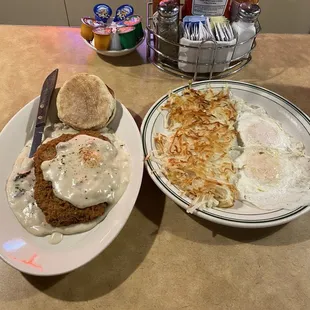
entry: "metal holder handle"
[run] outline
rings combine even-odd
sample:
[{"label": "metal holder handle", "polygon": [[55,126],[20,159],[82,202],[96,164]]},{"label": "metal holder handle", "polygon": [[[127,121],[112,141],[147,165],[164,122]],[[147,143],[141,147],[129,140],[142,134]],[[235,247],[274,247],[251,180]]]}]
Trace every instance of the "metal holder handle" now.
[{"label": "metal holder handle", "polygon": [[[154,26],[153,13],[153,2],[147,2],[147,33],[146,37],[147,47],[147,58],[149,62],[154,64],[158,69],[183,78],[195,80],[210,80],[223,78],[235,74],[245,67],[252,59],[251,52],[256,46],[256,37],[262,28],[257,20],[256,25],[256,34],[247,40],[242,42],[238,42],[238,36],[235,38],[238,43],[231,45],[220,46],[215,39],[203,41],[199,43],[198,47],[177,43],[171,42],[158,34]],[[176,47],[190,49],[196,52],[196,58],[194,62],[186,61],[178,58],[174,58],[161,52],[156,46],[155,42],[163,42],[172,48]],[[253,39],[253,43],[251,49],[244,54],[232,60],[217,62],[216,60],[218,51],[222,49],[233,49],[232,55],[234,55],[236,48],[247,43]],[[211,61],[207,63],[200,63],[201,55],[204,50],[212,50],[212,54]],[[194,71],[189,73],[181,70],[178,66],[179,62],[190,65],[194,65]],[[217,72],[214,71],[216,65],[221,65],[226,67],[223,71]],[[211,68],[205,73],[199,73],[199,67]],[[213,42],[212,47],[207,47],[203,45],[207,42]]]}]

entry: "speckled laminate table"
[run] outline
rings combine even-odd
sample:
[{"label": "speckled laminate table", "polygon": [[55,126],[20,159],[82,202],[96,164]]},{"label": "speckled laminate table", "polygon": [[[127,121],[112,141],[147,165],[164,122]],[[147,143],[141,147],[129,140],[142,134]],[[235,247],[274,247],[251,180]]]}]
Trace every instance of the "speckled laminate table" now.
[{"label": "speckled laminate table", "polygon": [[[206,310],[221,309],[310,309],[310,213],[287,225],[271,229],[245,230],[224,227],[189,216],[159,191],[146,174],[139,197],[133,212],[124,228],[114,242],[100,255],[85,266],[67,275],[48,278],[38,278],[21,274],[0,260],[0,309],[118,309],[201,309]],[[46,27],[0,26],[0,130],[16,112],[39,93],[44,78],[56,67],[60,69],[58,87],[75,72],[88,72],[100,76],[116,93],[118,99],[129,108],[138,123],[156,99],[171,89],[183,85],[185,81],[159,71],[145,60],[145,46],[141,46],[138,51],[129,56],[112,59],[100,57],[82,42],[78,29]],[[310,35],[279,35],[265,34],[259,36],[257,48],[253,56],[253,61],[241,72],[232,78],[264,86],[286,97],[310,114]]]}]

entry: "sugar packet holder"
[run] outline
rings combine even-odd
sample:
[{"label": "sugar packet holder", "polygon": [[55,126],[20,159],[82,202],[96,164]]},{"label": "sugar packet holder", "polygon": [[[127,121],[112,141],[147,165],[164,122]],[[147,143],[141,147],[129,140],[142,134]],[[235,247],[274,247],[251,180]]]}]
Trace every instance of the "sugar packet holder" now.
[{"label": "sugar packet holder", "polygon": [[[178,68],[185,72],[192,73],[196,71],[196,65],[197,57],[199,57],[199,62],[197,68],[197,73],[206,73],[211,71],[213,65],[213,72],[221,72],[225,71],[229,67],[232,57],[236,43],[236,38],[230,41],[224,42],[217,42],[217,49],[213,41],[207,41],[201,45],[202,41],[192,41],[185,38],[181,38],[180,43],[179,53],[178,62]],[[199,49],[200,44],[201,48]]]},{"label": "sugar packet holder", "polygon": [[[197,71],[197,73],[203,73],[210,72],[213,66],[213,72],[221,72],[226,70],[229,66],[235,47],[236,41],[230,27],[225,26],[227,23],[219,23],[218,19],[214,19],[211,27],[210,19],[209,17],[201,16],[188,16],[183,19],[183,23],[181,25],[182,38],[180,39],[179,58],[178,66],[180,70],[190,73]],[[199,62],[197,67],[197,59],[199,57]]]}]

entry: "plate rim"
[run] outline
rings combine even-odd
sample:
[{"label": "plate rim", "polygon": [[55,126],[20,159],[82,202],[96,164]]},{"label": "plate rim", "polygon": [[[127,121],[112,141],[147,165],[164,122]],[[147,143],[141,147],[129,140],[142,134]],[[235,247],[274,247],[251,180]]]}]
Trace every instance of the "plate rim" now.
[{"label": "plate rim", "polygon": [[[285,224],[310,211],[310,205],[299,207],[284,215],[286,217],[267,221],[267,222],[262,221],[254,222],[247,222],[240,220],[227,220],[213,214],[207,213],[197,210],[193,211],[193,215],[200,217],[215,223],[233,227],[244,228],[263,228],[281,225]],[[310,124],[310,117],[297,106],[289,100],[278,94],[266,88],[251,83],[232,80],[205,80],[191,83],[192,87],[205,85],[220,84],[228,84],[251,87],[275,97],[292,108]],[[172,90],[161,97],[151,106],[143,119],[140,130],[141,134],[144,156],[147,156],[146,138],[147,124],[151,116],[152,112],[156,111],[163,101],[167,99],[170,93],[176,93],[181,91],[188,87],[189,84],[185,84]],[[156,173],[152,172],[149,161],[145,161],[145,165],[150,176],[157,186],[182,209],[186,210],[185,203],[180,200],[173,192],[167,189],[168,185],[163,185],[164,181],[160,181],[161,177],[156,175]]]},{"label": "plate rim", "polygon": [[[19,271],[26,274],[37,276],[45,277],[52,276],[56,276],[64,274],[69,273],[87,264],[94,259],[104,251],[115,239],[120,233],[124,227],[128,220],[135,206],[142,184],[143,175],[144,171],[144,160],[142,142],[140,136],[139,128],[133,117],[127,108],[118,100],[123,110],[123,114],[126,113],[132,123],[135,133],[136,138],[137,136],[137,143],[139,140],[139,158],[142,162],[136,166],[140,169],[137,172],[140,174],[135,173],[135,179],[136,185],[134,193],[132,196],[132,206],[128,210],[128,215],[122,219],[120,226],[113,230],[115,231],[108,241],[104,247],[97,246],[95,251],[94,251],[80,264],[72,264],[68,267],[61,271],[53,272],[40,272],[36,269],[32,269],[27,266],[16,264],[14,264],[14,259],[9,260],[2,254],[2,250],[0,253],[0,257],[6,264]],[[40,95],[35,97],[26,104],[15,113],[2,129],[0,132],[0,136],[7,132],[9,128],[13,124],[19,113],[23,113],[21,111],[27,107],[31,109],[35,103],[40,97]],[[5,201],[5,206],[12,215],[17,222],[17,225],[20,225],[26,234],[36,237],[23,228],[16,217],[14,213],[10,208],[8,201]],[[131,174],[130,182],[132,182],[133,174]],[[98,225],[93,228],[94,230]],[[5,189],[3,189],[5,193]]]}]

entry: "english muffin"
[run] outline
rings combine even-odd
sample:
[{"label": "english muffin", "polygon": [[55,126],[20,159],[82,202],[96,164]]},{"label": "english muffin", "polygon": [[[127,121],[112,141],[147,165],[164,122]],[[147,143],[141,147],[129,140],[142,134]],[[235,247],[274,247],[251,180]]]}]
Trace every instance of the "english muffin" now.
[{"label": "english muffin", "polygon": [[111,119],[115,110],[116,104],[116,100],[106,85],[99,77],[85,73],[81,73],[75,75],[64,84],[62,88],[61,88],[57,97],[58,118],[64,123],[78,130],[96,130],[105,127]]}]

